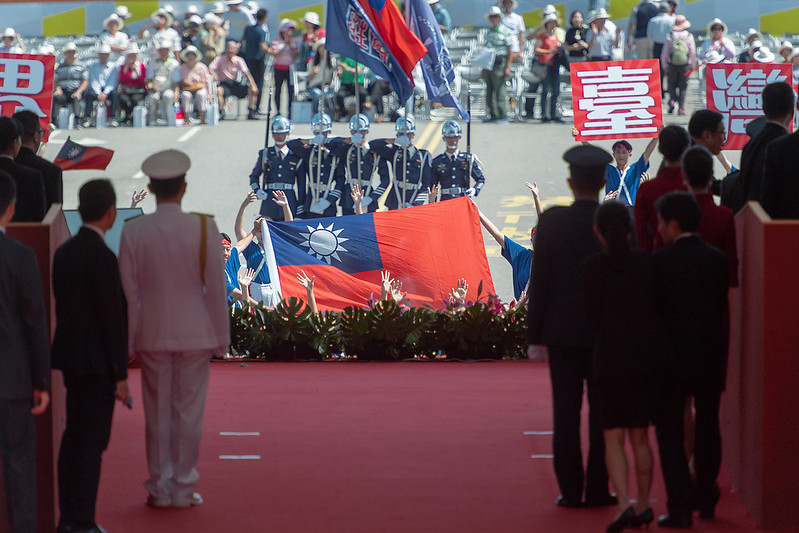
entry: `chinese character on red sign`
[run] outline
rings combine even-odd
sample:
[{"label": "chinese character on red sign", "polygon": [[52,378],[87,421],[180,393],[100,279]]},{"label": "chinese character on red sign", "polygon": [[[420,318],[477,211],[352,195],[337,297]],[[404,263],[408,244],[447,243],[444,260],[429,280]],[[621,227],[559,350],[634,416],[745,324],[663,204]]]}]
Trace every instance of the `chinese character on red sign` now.
[{"label": "chinese character on red sign", "polygon": [[39,116],[42,129],[47,132],[47,127],[51,120],[51,113],[53,93],[55,61],[55,57],[51,55],[36,55],[0,53],[0,115],[9,116],[16,112],[24,109],[32,111]]},{"label": "chinese character on red sign", "polygon": [[577,130],[576,141],[586,141],[600,139],[655,137],[662,124],[662,107],[658,59],[576,63],[570,64],[574,118],[574,125]]},{"label": "chinese character on red sign", "polygon": [[769,64],[745,63],[743,64],[709,64],[706,68],[706,84],[707,108],[721,113],[724,117],[724,123],[727,133],[727,139],[723,147],[726,150],[741,150],[749,139],[745,129],[750,121],[763,115],[762,104],[762,92],[766,85],[777,82],[792,82],[792,68],[790,64]]}]

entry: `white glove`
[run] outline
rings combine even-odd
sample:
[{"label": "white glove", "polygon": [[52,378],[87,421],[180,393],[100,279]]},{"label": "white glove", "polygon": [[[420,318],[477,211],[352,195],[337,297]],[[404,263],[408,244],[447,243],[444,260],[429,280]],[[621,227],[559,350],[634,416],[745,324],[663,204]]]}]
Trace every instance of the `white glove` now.
[{"label": "white glove", "polygon": [[370,205],[372,203],[373,199],[372,197],[368,196],[364,196],[361,202],[362,207],[366,207]]},{"label": "white glove", "polygon": [[362,134],[358,133],[351,135],[351,143],[356,145],[360,145],[364,138]]},{"label": "white glove", "polygon": [[312,206],[311,205],[310,211],[316,214],[321,214],[332,204],[326,199],[321,197],[321,199]]},{"label": "white glove", "polygon": [[410,140],[406,135],[402,135],[402,136],[396,138],[394,142],[398,145],[403,148],[407,148],[410,144]]},{"label": "white glove", "polygon": [[471,187],[467,189],[466,188],[465,195],[471,198],[476,196],[476,192],[475,188]]},{"label": "white glove", "polygon": [[321,133],[316,135],[311,139],[309,140],[310,144],[317,145],[323,144],[325,139],[325,138]]},{"label": "white glove", "polygon": [[262,189],[258,189],[256,192],[256,195],[259,200],[264,200],[268,199],[268,195],[266,191]]}]

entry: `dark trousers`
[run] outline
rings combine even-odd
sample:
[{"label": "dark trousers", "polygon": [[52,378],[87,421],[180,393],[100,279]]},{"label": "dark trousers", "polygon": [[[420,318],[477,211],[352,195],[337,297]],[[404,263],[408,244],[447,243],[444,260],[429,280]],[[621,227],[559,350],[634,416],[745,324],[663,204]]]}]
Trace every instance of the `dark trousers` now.
[{"label": "dark trousers", "polygon": [[124,121],[127,123],[133,123],[133,108],[139,105],[142,105],[146,96],[146,90],[143,88],[135,88],[131,87],[120,91],[119,92],[118,100],[120,109],[125,113],[125,117]]},{"label": "dark trousers", "polygon": [[676,379],[668,376],[662,383],[659,402],[655,417],[656,432],[662,471],[667,492],[667,507],[670,515],[678,517],[688,516],[691,512],[690,502],[692,497],[692,487],[684,445],[684,414],[686,395],[681,391]]},{"label": "dark trousers", "polygon": [[673,65],[669,65],[668,76],[668,84],[670,97],[670,101],[677,102],[679,109],[683,109],[686,96],[686,91],[688,83],[688,77],[683,75],[690,70],[690,65],[685,65],[679,66]]},{"label": "dark trousers", "polygon": [[378,115],[383,115],[384,113],[383,97],[391,94],[392,88],[390,84],[387,80],[377,79],[369,85],[368,91],[369,93],[369,101],[373,104],[375,111]]},{"label": "dark trousers", "polygon": [[721,463],[722,450],[719,414],[721,393],[717,390],[698,390],[693,393],[695,413],[694,463],[696,472],[696,490],[697,502],[700,507],[713,507],[716,502],[716,485]]},{"label": "dark trousers", "polygon": [[[553,449],[555,473],[562,495],[568,500],[575,502],[581,501],[584,487],[586,500],[602,498],[608,496],[608,476],[605,463],[605,446],[599,406],[598,395],[592,376],[593,349],[567,347],[549,346],[549,361],[553,398],[554,423],[553,430]],[[586,384],[589,408],[589,449],[587,466],[584,470],[580,434],[580,416],[583,394]]]},{"label": "dark trousers", "polygon": [[[85,93],[85,99],[86,118],[90,118],[92,114],[94,104],[97,100],[97,94],[90,88],[88,88]],[[107,117],[108,121],[116,118],[118,106],[118,99],[116,91],[112,91],[108,96],[106,102],[106,106],[109,102],[111,106],[111,110]]]},{"label": "dark trousers", "polygon": [[80,528],[92,528],[95,524],[95,511],[101,468],[101,457],[109,442],[114,406],[114,396],[115,384],[110,378],[88,376],[72,377],[65,377],[67,417],[66,427],[62,438],[58,461],[58,480],[59,504],[61,516],[60,523]]},{"label": "dark trousers", "polygon": [[52,115],[51,116],[55,122],[58,120],[58,112],[63,107],[71,106],[76,120],[81,120],[83,116],[85,105],[83,99],[79,100],[71,97],[75,91],[69,91],[65,90],[59,95],[53,95]]},{"label": "dark trousers", "polygon": [[557,111],[557,102],[560,92],[560,85],[559,64],[547,65],[547,75],[543,82],[542,91],[541,112],[543,118],[555,119],[559,118]]},{"label": "dark trousers", "polygon": [[36,529],[36,487],[35,426],[33,416],[30,412],[31,400],[0,400],[0,457],[2,457],[4,485],[7,509],[11,530],[15,533],[33,533]]},{"label": "dark trousers", "polygon": [[666,77],[666,72],[663,68],[660,59],[664,43],[653,43],[653,58],[658,60],[660,75],[660,83],[662,98],[665,98],[667,90],[664,85],[664,80]]},{"label": "dark trousers", "polygon": [[496,56],[492,71],[484,70],[483,73],[486,84],[486,105],[489,118],[496,120],[503,120],[507,118],[507,108],[505,84],[506,80],[504,71],[508,60],[508,56]]},{"label": "dark trousers", "polygon": [[349,114],[348,110],[345,104],[345,98],[357,95],[359,100],[362,104],[358,105],[363,112],[363,103],[368,96],[365,89],[361,84],[351,83],[341,84],[339,90],[335,96],[335,100],[339,117],[347,117]]},{"label": "dark trousers", "polygon": [[264,60],[251,59],[245,58],[245,61],[255,82],[258,92],[256,99],[256,105],[255,110],[259,112],[261,103],[265,76],[266,64]]},{"label": "dark trousers", "polygon": [[291,118],[291,105],[293,98],[294,87],[293,86],[289,69],[283,70],[275,68],[273,71],[274,73],[275,97],[275,108],[280,115],[281,97],[284,83],[286,83],[288,99],[288,109],[286,117]]}]

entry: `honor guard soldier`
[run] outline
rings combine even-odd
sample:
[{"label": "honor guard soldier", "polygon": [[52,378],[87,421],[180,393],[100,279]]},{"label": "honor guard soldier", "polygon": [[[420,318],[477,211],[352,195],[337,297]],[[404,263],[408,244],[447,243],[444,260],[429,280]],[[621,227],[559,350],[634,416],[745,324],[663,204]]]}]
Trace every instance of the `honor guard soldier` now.
[{"label": "honor guard soldier", "polygon": [[[477,197],[484,185],[485,180],[482,169],[482,164],[475,155],[458,151],[458,144],[462,134],[462,128],[456,120],[447,120],[442,127],[442,136],[446,144],[446,151],[433,159],[432,166],[433,177],[432,184],[440,187],[441,201],[462,196]],[[475,185],[471,187],[471,179],[475,180]]]},{"label": "honor guard soldier", "polygon": [[400,116],[395,124],[396,139],[386,139],[376,140],[371,143],[371,147],[374,152],[387,162],[391,179],[393,184],[392,191],[386,199],[386,205],[390,210],[424,204],[427,200],[427,191],[432,182],[431,164],[432,156],[428,151],[412,145],[415,134],[415,119],[411,116]]},{"label": "honor guard soldier", "polygon": [[[268,157],[264,157],[264,150],[259,150],[258,159],[250,175],[250,185],[262,201],[260,214],[271,220],[278,221],[284,220],[282,208],[272,201],[272,191],[281,190],[285,193],[291,210],[296,215],[300,215],[295,189],[295,185],[302,166],[302,158],[290,150],[287,144],[287,139],[291,125],[289,120],[284,116],[278,115],[272,121],[272,136],[276,145],[265,148]],[[263,175],[263,185],[259,184],[259,179]]]},{"label": "honor guard soldier", "polygon": [[317,114],[311,119],[311,126],[314,137],[308,140],[304,139],[298,139],[287,142],[291,152],[300,156],[303,162],[303,166],[298,179],[298,218],[306,218],[333,217],[337,215],[338,203],[343,187],[336,180],[336,151],[343,143],[342,138],[330,138],[329,134],[332,129],[332,119],[327,113]]},{"label": "honor guard soldier", "polygon": [[[351,136],[349,142],[341,146],[338,151],[337,182],[344,184],[341,196],[342,213],[346,215],[355,213],[351,195],[353,183],[357,183],[364,194],[362,205],[364,212],[373,212],[377,209],[378,199],[388,188],[390,181],[386,162],[372,151],[366,139],[369,129],[369,119],[363,114],[353,115],[350,124]],[[373,183],[377,174],[379,178],[379,185],[373,189]]]}]

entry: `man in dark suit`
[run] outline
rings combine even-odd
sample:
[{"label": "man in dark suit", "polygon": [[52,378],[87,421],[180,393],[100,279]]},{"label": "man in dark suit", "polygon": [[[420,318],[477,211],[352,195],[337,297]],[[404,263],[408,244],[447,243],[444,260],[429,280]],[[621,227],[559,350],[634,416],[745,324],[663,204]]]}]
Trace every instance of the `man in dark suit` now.
[{"label": "man in dark suit", "polygon": [[[686,528],[691,526],[693,506],[698,507],[701,519],[712,519],[720,494],[716,481],[721,463],[721,437],[718,417],[721,394],[725,386],[729,331],[728,287],[729,283],[729,269],[727,257],[723,252],[703,242],[697,235],[701,213],[694,195],[684,192],[674,192],[661,197],[656,203],[659,219],[659,230],[667,246],[653,254],[656,270],[659,308],[670,340],[672,366],[666,381],[661,412],[656,421],[657,433],[664,479],[667,489],[669,514],[661,517],[658,524],[663,527]],[[690,501],[691,485],[684,445],[684,406],[692,395],[696,414],[695,423],[694,461],[696,471],[695,502]]]},{"label": "man in dark suit", "polygon": [[[614,159],[600,148],[588,145],[572,148],[563,155],[570,166],[569,184],[576,200],[570,207],[553,207],[542,214],[536,235],[536,256],[532,266],[530,303],[528,318],[528,343],[532,346],[545,344],[548,348],[553,397],[554,424],[553,441],[554,467],[561,493],[556,505],[568,507],[614,505],[617,499],[608,493],[608,478],[604,457],[604,440],[596,393],[591,373],[594,336],[584,317],[584,298],[580,284],[581,265],[586,258],[603,250],[593,232],[594,216],[597,208],[599,191],[604,187],[606,166]],[[584,471],[580,437],[580,414],[585,382],[588,386],[590,446],[587,467]]]},{"label": "man in dark suit", "polygon": [[764,158],[765,162],[759,200],[762,207],[773,219],[799,219],[799,164],[799,130],[791,134],[778,138],[767,145]]},{"label": "man in dark suit", "polygon": [[0,171],[0,345],[2,349],[0,357],[0,454],[2,458],[7,511],[13,533],[33,533],[36,529],[35,427],[33,417],[44,412],[49,402],[50,369],[48,353],[48,333],[40,275],[36,256],[32,250],[7,236],[5,230],[14,214],[16,189],[13,179],[6,172]]},{"label": "man in dark suit", "polygon": [[58,462],[60,517],[58,533],[95,533],[105,531],[95,523],[95,510],[101,465],[101,457],[109,441],[115,398],[122,402],[128,402],[127,369],[128,354],[126,302],[115,255],[105,244],[103,234],[113,226],[116,217],[115,194],[110,182],[104,179],[88,181],[79,191],[79,212],[84,222],[77,235],[56,250],[53,267],[53,286],[56,302],[56,329],[52,350],[54,367],[62,370],[67,391],[67,421],[61,444]]},{"label": "man in dark suit", "polygon": [[[741,157],[741,172],[740,177],[745,201],[758,201],[760,197],[765,161],[766,146],[774,140],[788,134],[788,129],[793,119],[795,105],[793,91],[790,85],[784,82],[771,83],[764,88],[762,95],[762,105],[766,120],[761,130],[749,140],[743,149]],[[730,206],[735,213],[744,206]]]},{"label": "man in dark suit", "polygon": [[0,170],[4,171],[10,175],[15,182],[17,194],[16,208],[13,222],[39,222],[45,217],[45,195],[42,175],[39,171],[20,165],[14,161],[19,151],[21,143],[22,128],[18,121],[10,117],[0,117]]},{"label": "man in dark suit", "polygon": [[47,211],[53,203],[63,203],[63,172],[60,167],[37,155],[44,133],[41,127],[39,119],[36,114],[28,110],[24,110],[16,113],[12,116],[19,121],[22,127],[21,146],[15,160],[18,164],[37,170],[42,174],[44,183]]}]

